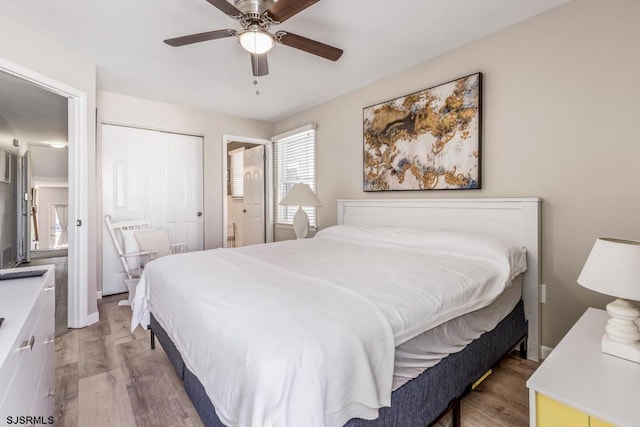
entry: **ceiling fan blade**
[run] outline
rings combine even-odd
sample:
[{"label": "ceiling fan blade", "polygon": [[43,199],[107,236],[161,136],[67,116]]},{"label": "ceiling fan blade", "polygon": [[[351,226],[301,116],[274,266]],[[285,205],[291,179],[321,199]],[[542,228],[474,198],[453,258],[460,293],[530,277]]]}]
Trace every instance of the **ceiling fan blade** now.
[{"label": "ceiling fan blade", "polygon": [[318,2],[320,0],[279,0],[266,11],[269,17],[275,21],[281,23],[305,9]]},{"label": "ceiling fan blade", "polygon": [[261,54],[251,54],[251,59],[253,74],[254,77],[264,76],[269,74],[268,62],[267,53]]},{"label": "ceiling fan blade", "polygon": [[275,34],[276,40],[287,46],[295,48],[336,62],[343,54],[343,50],[302,36],[283,31],[279,31]]},{"label": "ceiling fan blade", "polygon": [[224,13],[234,18],[238,18],[242,16],[242,12],[233,5],[226,0],[207,0],[210,4],[214,6],[220,10]]},{"label": "ceiling fan blade", "polygon": [[217,39],[221,38],[232,37],[236,35],[236,30],[225,29],[194,34],[180,37],[164,40],[166,44],[176,47],[205,41]]}]

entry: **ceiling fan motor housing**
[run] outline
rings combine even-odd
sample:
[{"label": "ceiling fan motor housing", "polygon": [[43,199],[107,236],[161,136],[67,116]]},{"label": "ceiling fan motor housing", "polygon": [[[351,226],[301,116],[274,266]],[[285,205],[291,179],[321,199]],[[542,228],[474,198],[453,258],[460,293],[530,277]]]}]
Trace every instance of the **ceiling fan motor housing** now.
[{"label": "ceiling fan motor housing", "polygon": [[276,2],[273,0],[236,0],[234,4],[236,8],[244,14],[255,14],[255,18],[259,19],[262,14],[270,7]]},{"label": "ceiling fan motor housing", "polygon": [[276,2],[273,0],[236,0],[234,6],[243,14],[238,19],[242,27],[246,30],[257,28],[266,31],[269,29],[270,25],[275,23],[265,12]]}]

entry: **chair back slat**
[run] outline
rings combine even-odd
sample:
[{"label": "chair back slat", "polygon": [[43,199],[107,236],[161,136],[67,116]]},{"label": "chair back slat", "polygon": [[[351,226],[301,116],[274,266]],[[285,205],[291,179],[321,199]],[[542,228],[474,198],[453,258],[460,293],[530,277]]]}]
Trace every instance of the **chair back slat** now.
[{"label": "chair back slat", "polygon": [[145,215],[144,219],[127,220],[112,222],[112,218],[111,215],[106,215],[104,219],[106,225],[126,274],[129,279],[133,278],[133,273],[125,256],[124,247],[124,239],[122,235],[122,230],[136,230],[151,229],[149,218]]},{"label": "chair back slat", "polygon": [[[156,255],[148,255],[152,253],[155,254],[162,251],[150,251],[143,255],[139,255],[136,259],[137,269],[132,269],[128,258],[126,255],[123,231],[127,231],[148,230],[152,229],[149,218],[145,215],[144,219],[125,220],[113,222],[111,215],[106,215],[104,220],[110,236],[116,249],[117,253],[128,279],[139,278],[143,266],[141,256],[149,256],[151,260]],[[188,251],[188,242],[172,243],[169,241],[169,247],[168,251],[172,254],[183,253]],[[168,231],[167,238],[169,239]]]}]

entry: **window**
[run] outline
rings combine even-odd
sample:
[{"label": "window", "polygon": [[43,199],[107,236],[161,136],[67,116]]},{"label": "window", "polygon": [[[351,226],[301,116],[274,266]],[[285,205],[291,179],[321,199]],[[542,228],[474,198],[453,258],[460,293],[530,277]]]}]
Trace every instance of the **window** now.
[{"label": "window", "polygon": [[[299,206],[282,206],[278,204],[294,184],[300,182],[308,184],[315,193],[316,189],[316,125],[308,125],[303,127],[284,133],[273,138],[274,190],[274,224],[292,224],[294,215]],[[316,207],[303,207],[309,218],[309,226],[316,227]]]},{"label": "window", "polygon": [[50,226],[50,241],[49,248],[59,248],[68,247],[68,204],[50,204],[50,214],[49,218]]},{"label": "window", "polygon": [[244,148],[240,148],[229,152],[230,170],[230,180],[231,196],[234,198],[243,198],[243,180],[244,158],[243,159],[244,152]]}]

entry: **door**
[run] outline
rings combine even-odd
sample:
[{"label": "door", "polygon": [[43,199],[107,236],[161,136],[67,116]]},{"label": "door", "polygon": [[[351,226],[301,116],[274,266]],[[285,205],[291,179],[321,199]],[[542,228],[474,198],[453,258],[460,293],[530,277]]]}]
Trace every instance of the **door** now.
[{"label": "door", "polygon": [[243,241],[244,245],[256,244],[265,242],[265,199],[264,195],[265,191],[264,164],[264,146],[260,145],[253,148],[244,150],[244,171],[243,185],[244,189],[243,202],[244,206],[243,211],[243,222],[244,236]]},{"label": "door", "polygon": [[[187,242],[189,251],[203,250],[203,165],[202,160],[203,138],[194,136],[110,125],[102,125],[102,190],[103,216],[111,215],[113,222],[130,219],[140,219],[148,215],[152,227],[167,229],[172,243]],[[127,291],[124,281],[125,275],[113,243],[103,222],[103,296]]]}]

